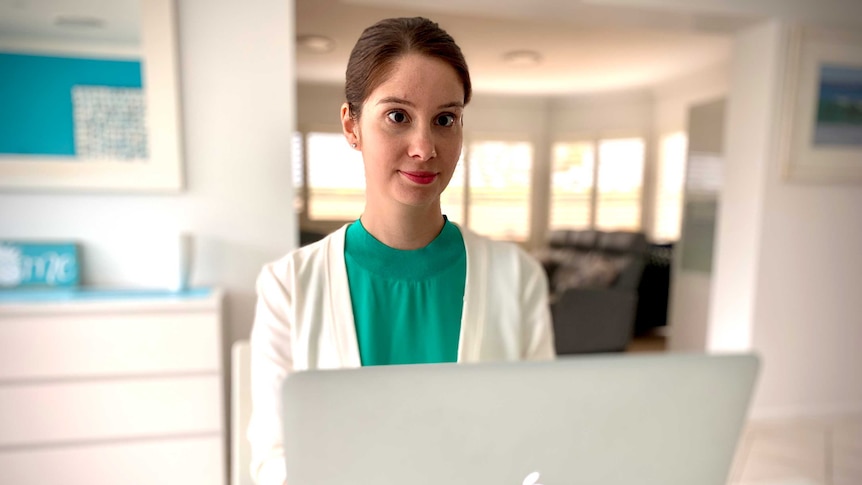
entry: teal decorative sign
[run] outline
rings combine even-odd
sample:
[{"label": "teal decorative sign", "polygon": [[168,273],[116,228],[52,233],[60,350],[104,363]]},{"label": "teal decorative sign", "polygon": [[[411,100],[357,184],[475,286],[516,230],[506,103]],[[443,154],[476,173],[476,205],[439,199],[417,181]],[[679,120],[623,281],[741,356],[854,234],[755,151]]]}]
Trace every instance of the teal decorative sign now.
[{"label": "teal decorative sign", "polygon": [[73,287],[78,285],[79,281],[78,252],[75,243],[51,243],[8,241],[0,241],[0,288],[37,287]]}]

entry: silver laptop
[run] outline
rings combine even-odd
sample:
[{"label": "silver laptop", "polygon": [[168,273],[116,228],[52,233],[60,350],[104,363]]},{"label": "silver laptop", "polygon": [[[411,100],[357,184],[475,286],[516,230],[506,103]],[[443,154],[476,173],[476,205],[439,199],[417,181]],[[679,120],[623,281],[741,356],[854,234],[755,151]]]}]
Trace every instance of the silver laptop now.
[{"label": "silver laptop", "polygon": [[414,365],[297,373],[286,379],[283,389],[285,448],[288,484],[315,485],[725,485],[758,370],[758,359],[753,355],[622,354],[611,356],[569,357],[550,362]]}]

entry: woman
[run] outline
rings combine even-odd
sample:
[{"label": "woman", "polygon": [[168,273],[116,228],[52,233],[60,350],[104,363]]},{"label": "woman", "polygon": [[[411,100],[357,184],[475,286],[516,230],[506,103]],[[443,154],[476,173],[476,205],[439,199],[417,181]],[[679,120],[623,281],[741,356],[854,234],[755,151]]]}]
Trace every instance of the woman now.
[{"label": "woman", "polygon": [[284,479],[279,392],[282,379],[292,371],[371,365],[554,358],[553,339],[547,301],[547,278],[539,265],[516,246],[483,238],[448,221],[441,212],[440,195],[451,179],[461,151],[463,111],[472,93],[465,59],[452,38],[435,23],[423,18],[386,19],[365,30],[351,53],[346,73],[346,100],[341,110],[342,129],[349,145],[363,154],[367,186],[365,210],[359,219],[314,244],[295,251],[263,268],[258,280],[258,303],[251,337],[253,411],[248,433],[252,446],[252,474],[259,485],[282,484]]}]

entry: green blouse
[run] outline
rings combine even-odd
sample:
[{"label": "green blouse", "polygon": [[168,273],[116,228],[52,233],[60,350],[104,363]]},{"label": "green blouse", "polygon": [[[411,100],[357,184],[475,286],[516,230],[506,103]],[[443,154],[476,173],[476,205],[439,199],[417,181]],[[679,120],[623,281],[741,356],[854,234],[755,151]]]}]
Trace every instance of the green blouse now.
[{"label": "green blouse", "polygon": [[453,362],[457,361],[466,273],[466,251],[460,230],[447,219],[440,234],[426,247],[415,250],[399,250],[387,246],[368,233],[358,219],[346,230],[345,259],[359,349],[363,366],[378,365]]}]

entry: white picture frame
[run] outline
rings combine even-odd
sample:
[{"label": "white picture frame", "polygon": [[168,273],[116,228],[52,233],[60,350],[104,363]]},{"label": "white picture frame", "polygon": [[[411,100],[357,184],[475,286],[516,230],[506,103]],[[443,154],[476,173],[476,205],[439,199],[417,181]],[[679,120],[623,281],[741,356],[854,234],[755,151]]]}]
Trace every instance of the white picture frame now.
[{"label": "white picture frame", "polygon": [[[816,183],[862,183],[862,124],[852,126],[852,137],[841,135],[842,140],[827,140],[822,131],[825,124],[818,120],[818,110],[821,97],[822,77],[835,75],[829,73],[848,71],[862,75],[862,35],[846,33],[825,32],[797,26],[789,30],[782,115],[783,124],[780,139],[780,147],[784,180],[791,182]],[[860,102],[854,97],[850,102]]]},{"label": "white picture frame", "polygon": [[179,192],[184,188],[184,177],[176,22],[176,0],[140,0],[142,81],[144,86],[148,149],[147,160],[88,160],[71,157],[0,155],[0,191],[92,192],[142,193]]}]

